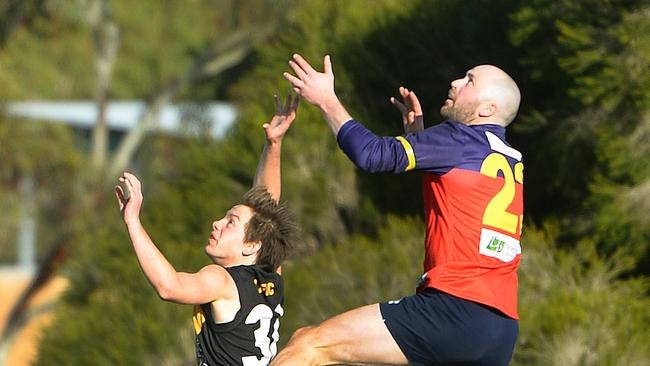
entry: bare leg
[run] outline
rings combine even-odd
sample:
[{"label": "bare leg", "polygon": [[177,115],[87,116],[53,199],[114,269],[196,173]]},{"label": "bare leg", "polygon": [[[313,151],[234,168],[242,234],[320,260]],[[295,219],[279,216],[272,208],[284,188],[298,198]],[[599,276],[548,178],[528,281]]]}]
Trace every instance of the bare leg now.
[{"label": "bare leg", "polygon": [[378,304],[373,304],[352,310],[336,316],[323,322],[319,326],[302,328],[295,332],[289,343],[270,364],[274,366],[351,364],[358,365],[370,364],[377,365],[406,365],[408,362],[389,332],[382,319]]}]

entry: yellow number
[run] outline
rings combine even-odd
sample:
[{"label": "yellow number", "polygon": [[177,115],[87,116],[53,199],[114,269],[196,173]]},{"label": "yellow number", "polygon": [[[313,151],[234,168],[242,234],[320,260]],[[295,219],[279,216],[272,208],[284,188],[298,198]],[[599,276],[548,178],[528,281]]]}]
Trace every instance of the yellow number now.
[{"label": "yellow number", "polygon": [[521,184],[523,184],[523,170],[524,168],[523,163],[519,162],[515,164],[514,169],[514,179]]},{"label": "yellow number", "polygon": [[504,185],[488,204],[485,210],[483,218],[483,224],[504,230],[513,234],[517,234],[517,227],[521,217],[506,211],[514,199],[516,191],[515,186],[515,181],[523,184],[523,163],[517,163],[514,168],[514,174],[506,158],[502,155],[498,153],[492,153],[486,157],[481,166],[480,173],[490,177],[497,178],[499,170],[502,172],[504,179]]},{"label": "yellow number", "polygon": [[[521,184],[523,184],[523,170],[524,168],[523,163],[520,162],[515,164],[514,168],[514,176],[515,180]],[[519,216],[519,224],[520,222],[519,231],[519,235],[521,235],[523,227],[523,214],[522,214],[520,215]]]}]

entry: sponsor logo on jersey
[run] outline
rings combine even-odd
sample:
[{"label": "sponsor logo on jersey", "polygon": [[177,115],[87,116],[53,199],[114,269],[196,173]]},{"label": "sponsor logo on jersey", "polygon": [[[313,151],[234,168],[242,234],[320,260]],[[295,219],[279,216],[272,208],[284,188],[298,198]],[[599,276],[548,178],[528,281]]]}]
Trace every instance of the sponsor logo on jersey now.
[{"label": "sponsor logo on jersey", "polygon": [[510,262],[519,254],[521,254],[520,241],[512,237],[490,229],[484,228],[481,230],[480,247],[479,252],[480,254],[496,258],[504,262]]}]

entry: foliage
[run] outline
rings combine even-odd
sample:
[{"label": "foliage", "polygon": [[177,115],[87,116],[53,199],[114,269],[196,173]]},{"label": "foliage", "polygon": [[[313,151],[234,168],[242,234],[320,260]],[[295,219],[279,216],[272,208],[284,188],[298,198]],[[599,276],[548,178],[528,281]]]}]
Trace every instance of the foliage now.
[{"label": "foliage", "polygon": [[0,3],[0,49],[4,46],[5,42],[12,36],[16,29],[24,22],[28,22],[37,17],[43,16],[45,12],[44,1],[42,0],[7,0]]},{"label": "foliage", "polygon": [[[191,308],[187,306],[175,306],[161,301],[143,276],[135,258],[127,236],[113,202],[109,201],[91,217],[87,217],[83,225],[86,230],[77,232],[72,240],[74,255],[66,270],[71,286],[57,312],[57,318],[52,327],[56,332],[47,332],[41,344],[38,363],[43,365],[80,364],[112,365],[119,364],[135,364],[158,365],[162,359],[169,364],[186,364],[192,362],[192,333],[189,323]],[[196,247],[172,240],[164,240],[164,232],[156,231],[152,235],[164,253],[180,262],[184,259],[197,258]],[[147,214],[143,223],[147,227],[151,227]],[[156,197],[152,197],[151,207],[155,208]],[[72,347],[80,351],[68,352]],[[189,325],[183,328],[180,324]]]},{"label": "foliage", "polygon": [[[0,170],[0,205],[3,217],[0,224],[0,260],[15,260],[15,244],[16,232],[27,203],[34,202],[35,218],[44,232],[51,234],[40,239],[38,249],[41,255],[47,252],[65,229],[65,224],[57,219],[67,216],[72,204],[68,198],[75,195],[75,188],[72,178],[81,165],[81,158],[78,151],[74,148],[75,140],[70,130],[62,125],[42,125],[42,123],[29,121],[10,121],[0,116],[0,155],[4,158]],[[35,194],[29,194],[20,188],[26,178],[33,183]]]},{"label": "foliage", "polygon": [[289,337],[297,328],[308,325],[314,325],[329,317],[360,306],[400,298],[414,293],[415,285],[421,274],[421,265],[423,258],[422,244],[424,227],[420,219],[410,217],[400,218],[388,216],[384,225],[379,231],[377,237],[371,239],[365,236],[353,236],[326,248],[312,256],[297,258],[285,268],[286,299],[285,304],[286,316],[282,318],[282,343],[288,342]]},{"label": "foliage", "polygon": [[520,334],[512,365],[645,365],[650,355],[647,345],[650,340],[650,332],[645,325],[650,319],[648,311],[650,300],[647,296],[650,284],[647,278],[630,278],[622,281],[619,276],[630,269],[633,263],[629,257],[619,255],[608,257],[600,255],[594,242],[589,240],[582,241],[575,248],[568,250],[558,248],[552,232],[530,228],[525,233],[522,264],[520,271]]},{"label": "foliage", "polygon": [[[615,47],[613,40],[605,38],[606,33],[618,20],[626,2],[587,1],[571,2],[556,2],[540,0],[528,2],[511,15],[513,26],[509,35],[514,45],[521,50],[520,60],[530,78],[524,96],[524,103],[528,104],[531,112],[521,116],[520,120],[526,124],[512,125],[530,138],[524,149],[528,160],[528,165],[537,168],[527,170],[527,182],[532,189],[541,193],[528,201],[528,206],[545,216],[561,215],[574,209],[575,203],[584,200],[588,193],[588,183],[592,178],[596,158],[594,153],[595,127],[609,120],[603,116],[597,105],[581,103],[580,96],[584,94],[578,86],[580,78],[591,76],[603,67],[603,59],[597,55]],[[552,155],[534,153],[542,148]],[[593,94],[596,90],[584,89]]]},{"label": "foliage", "polygon": [[[241,118],[228,139],[238,143],[226,145],[224,153],[239,162],[232,175],[249,177],[255,166],[262,142],[262,134],[256,133],[272,112],[271,94],[283,95],[288,89],[288,84],[282,77],[282,71],[289,71],[287,63],[293,53],[300,53],[322,71],[322,59],[325,54],[332,54],[337,81],[337,92],[344,96],[352,94],[347,70],[337,60],[345,60],[347,55],[339,46],[348,42],[356,42],[372,29],[374,22],[392,12],[403,11],[402,3],[395,1],[372,2],[373,6],[368,6],[368,1],[350,2],[304,2],[289,15],[290,24],[269,43],[259,49],[258,56],[259,60],[254,69],[233,88],[232,98],[241,105]],[[342,235],[360,228],[376,225],[378,217],[357,193],[354,167],[336,147],[336,142],[316,108],[304,103],[299,108],[297,120],[284,143],[283,182],[283,196],[300,218],[307,251],[340,240]],[[314,29],[327,30],[318,33]]]},{"label": "foliage", "polygon": [[648,96],[647,91],[650,48],[647,33],[641,30],[648,28],[648,4],[643,1],[623,1],[615,2],[592,0],[573,2],[556,2],[540,0],[527,3],[512,15],[514,26],[510,35],[514,44],[523,51],[522,62],[530,70],[533,112],[522,116],[525,123],[519,131],[529,142],[523,146],[527,159],[527,186],[537,193],[528,199],[529,212],[533,212],[538,223],[554,217],[563,223],[562,235],[557,239],[569,247],[584,237],[594,237],[601,252],[609,254],[622,250],[638,258],[637,271],[648,273],[650,258],[647,245],[650,232],[645,220],[644,199],[650,172],[650,157],[647,153],[648,139]]},{"label": "foliage", "polygon": [[[58,331],[46,335],[42,342],[38,363],[46,365],[75,364],[122,364],[169,365],[194,363],[193,332],[191,325],[191,307],[172,304],[160,300],[143,275],[134,255],[111,191],[103,191],[99,200],[100,204],[93,215],[85,216],[71,240],[73,254],[64,272],[72,283],[57,312],[57,321],[51,326]],[[212,170],[218,146],[214,141],[207,139],[189,141],[160,136],[149,139],[144,143],[135,166],[148,168],[143,171],[139,167],[133,170],[142,178],[145,201],[142,214],[143,224],[156,244],[179,271],[194,272],[210,262],[203,252],[203,243],[207,240],[212,220],[225,212],[233,195],[223,189],[225,181],[218,171]],[[85,352],[68,352],[72,344]],[[181,167],[199,176],[184,175]],[[184,152],[178,156],[170,155],[174,152]],[[215,187],[211,182],[221,182]]]},{"label": "foliage", "polygon": [[[438,123],[437,111],[451,80],[478,63],[495,63],[512,74],[524,93],[519,119],[509,129],[509,141],[526,156],[526,227],[520,281],[520,336],[513,365],[576,365],[643,364],[648,356],[648,281],[650,229],[647,212],[650,207],[650,93],[650,40],[648,3],[642,0],[518,1],[433,1],[295,1],[284,8],[282,28],[233,71],[181,92],[184,99],[228,98],[239,105],[240,118],[224,140],[215,142],[199,134],[189,139],[154,135],[144,141],[131,168],[142,178],[145,191],[144,223],[151,235],[178,270],[195,271],[209,261],[201,252],[211,221],[223,214],[250,185],[264,141],[261,126],[273,113],[272,95],[289,92],[282,74],[292,53],[301,53],[318,69],[324,54],[332,54],[338,94],[353,115],[379,134],[400,135],[400,116],[387,101],[401,84],[415,90],[423,104],[427,125]],[[56,321],[42,342],[39,364],[183,364],[192,362],[192,338],[189,307],[166,304],[156,297],[137,265],[109,191],[98,191],[92,211],[76,202],[79,195],[74,180],[88,165],[75,137],[65,127],[0,120],[0,207],[6,220],[0,222],[0,241],[15,229],[18,212],[17,178],[31,173],[38,182],[40,210],[53,239],[73,243],[72,259],[63,270],[73,285],[58,308]],[[295,329],[360,305],[412,294],[412,286],[421,269],[422,225],[418,175],[372,175],[360,173],[340,152],[319,111],[304,102],[283,146],[283,195],[299,218],[305,241],[295,258],[285,265],[286,314],[282,321],[282,343]],[[187,67],[208,44],[219,43],[223,35],[271,16],[257,7],[277,9],[271,1],[130,2],[115,0],[110,3],[120,30],[120,49],[110,92],[113,98],[146,98]],[[0,50],[0,99],[90,98],[94,95],[93,50],[85,14],[66,0],[24,2],[33,18],[10,31]],[[73,237],[59,236],[64,225]],[[84,211],[67,222],[73,210]]]},{"label": "foliage", "polygon": [[[258,24],[268,24],[267,17],[276,15],[279,10],[288,5],[286,1],[273,2],[269,1],[195,0],[189,5],[183,1],[167,1],[163,2],[114,0],[109,2],[112,15],[119,29],[119,44],[118,55],[110,90],[111,96],[116,99],[147,98],[189,66],[209,45],[221,42],[237,30],[258,31]],[[43,0],[41,6],[48,17],[35,17],[28,27],[18,27],[0,54],[0,99],[47,99],[56,97],[62,99],[92,99],[95,92],[94,51],[89,26],[86,20],[88,1]],[[211,90],[198,89],[184,92],[209,98]]]}]

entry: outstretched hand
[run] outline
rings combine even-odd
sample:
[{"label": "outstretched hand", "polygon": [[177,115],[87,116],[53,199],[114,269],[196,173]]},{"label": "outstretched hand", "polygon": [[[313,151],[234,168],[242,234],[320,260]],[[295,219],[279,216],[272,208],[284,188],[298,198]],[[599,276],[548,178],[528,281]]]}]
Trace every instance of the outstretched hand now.
[{"label": "outstretched hand", "polygon": [[400,87],[399,92],[402,97],[403,102],[398,101],[395,97],[390,97],[390,102],[401,112],[403,120],[404,129],[406,133],[422,131],[424,129],[423,120],[423,113],[418,99],[414,92],[404,87]]},{"label": "outstretched hand", "polygon": [[294,54],[289,63],[296,76],[286,72],[282,75],[292,84],[293,90],[309,103],[321,108],[325,104],[330,100],[337,99],[334,89],[334,76],[330,56],[326,55],[324,58],[324,72],[318,72],[300,55]]},{"label": "outstretched hand", "polygon": [[141,189],[141,184],[136,176],[125,171],[118,179],[120,183],[124,184],[128,192],[128,197],[127,197],[123,188],[119,185],[115,185],[115,192],[118,202],[119,209],[123,219],[126,224],[139,222],[139,218],[140,210],[142,205],[143,197]]},{"label": "outstretched hand", "polygon": [[280,142],[296,117],[298,107],[300,98],[298,95],[294,96],[290,93],[289,93],[283,107],[282,102],[278,96],[274,95],[276,107],[276,111],[270,122],[263,124],[267,141],[271,144],[275,144]]}]

